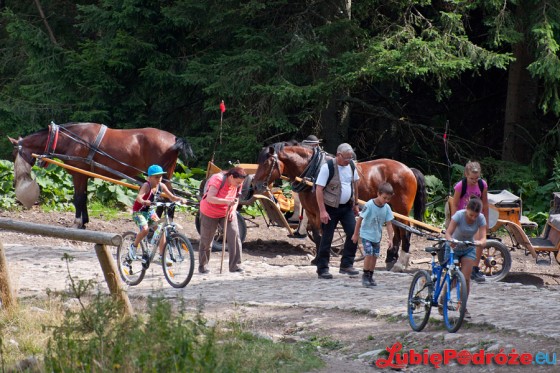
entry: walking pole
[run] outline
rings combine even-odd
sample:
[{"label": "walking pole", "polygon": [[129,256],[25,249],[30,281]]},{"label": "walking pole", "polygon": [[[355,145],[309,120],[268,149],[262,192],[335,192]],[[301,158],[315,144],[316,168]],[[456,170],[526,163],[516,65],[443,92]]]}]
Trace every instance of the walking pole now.
[{"label": "walking pole", "polygon": [[227,230],[227,226],[229,218],[229,215],[231,211],[231,206],[228,206],[224,222],[223,234],[223,238],[222,253],[221,257],[220,274],[222,274],[223,265],[225,250],[226,244]]}]

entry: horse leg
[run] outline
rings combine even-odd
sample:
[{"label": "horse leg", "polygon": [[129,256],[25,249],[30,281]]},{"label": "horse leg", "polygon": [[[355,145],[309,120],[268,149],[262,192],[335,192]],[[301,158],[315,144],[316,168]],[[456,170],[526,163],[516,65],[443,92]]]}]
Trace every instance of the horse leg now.
[{"label": "horse leg", "polygon": [[399,257],[399,249],[401,241],[401,230],[402,229],[398,228],[394,230],[394,235],[392,245],[387,251],[387,257],[385,261],[386,265],[386,270],[391,271],[394,265],[397,261]]},{"label": "horse leg", "polygon": [[315,244],[315,256],[313,260],[311,261],[311,265],[316,265],[317,263],[319,248],[319,247],[321,240],[321,235],[320,230],[314,227],[312,229],[312,234],[313,240]]},{"label": "horse leg", "polygon": [[74,197],[73,201],[75,208],[76,212],[75,217],[75,221],[73,227],[85,229],[85,225],[89,222],[89,218],[87,208],[87,183],[89,178],[82,175],[73,175],[74,191]]},{"label": "horse leg", "polygon": [[401,230],[400,231],[402,238],[402,249],[403,253],[399,256],[397,261],[391,270],[393,272],[402,272],[408,267],[410,259],[410,255],[409,251],[410,247],[410,241],[411,233]]}]

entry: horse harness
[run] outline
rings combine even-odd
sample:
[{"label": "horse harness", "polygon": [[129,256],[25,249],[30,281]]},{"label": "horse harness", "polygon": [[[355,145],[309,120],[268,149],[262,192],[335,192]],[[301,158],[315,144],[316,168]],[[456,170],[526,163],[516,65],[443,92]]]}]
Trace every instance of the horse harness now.
[{"label": "horse harness", "polygon": [[[314,148],[314,151],[308,164],[299,177],[304,181],[298,182],[292,179],[291,185],[293,191],[298,193],[310,187],[309,186],[308,182],[314,182],[322,165],[326,160],[327,153],[319,148]],[[273,163],[270,168],[269,172],[263,185],[268,189],[268,186],[271,182],[272,174],[276,168],[280,176],[283,176],[279,165],[278,152],[282,145],[278,143],[273,145],[274,152],[270,155]]]},{"label": "horse harness", "polygon": [[[124,179],[142,186],[142,182],[136,179],[93,160],[96,152],[116,162],[129,167],[133,167],[122,162],[100,149],[99,147],[105,135],[107,129],[106,125],[102,124],[97,134],[93,144],[87,142],[79,136],[64,127],[51,122],[49,126],[49,132],[44,153],[38,157],[38,166],[42,167],[46,166],[45,162],[41,159],[45,157],[50,158],[55,157],[65,161],[77,161],[89,164],[92,172],[97,167]],[[89,148],[89,152],[86,158],[55,153],[58,139],[61,132],[67,137],[76,142]],[[33,159],[28,157],[23,151],[21,140],[18,143],[18,152],[28,163],[33,164]],[[141,173],[141,169],[135,169]]]}]

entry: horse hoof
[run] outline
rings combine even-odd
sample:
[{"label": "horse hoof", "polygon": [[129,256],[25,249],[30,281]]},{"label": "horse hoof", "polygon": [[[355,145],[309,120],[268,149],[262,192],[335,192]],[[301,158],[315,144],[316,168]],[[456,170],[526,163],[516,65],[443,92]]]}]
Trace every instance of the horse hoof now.
[{"label": "horse hoof", "polygon": [[392,272],[398,273],[402,273],[403,271],[403,267],[401,263],[397,262],[398,263],[394,263],[394,264],[390,270]]},{"label": "horse hoof", "polygon": [[391,271],[394,266],[396,262],[397,261],[392,261],[390,262],[386,262],[386,269],[387,271]]}]

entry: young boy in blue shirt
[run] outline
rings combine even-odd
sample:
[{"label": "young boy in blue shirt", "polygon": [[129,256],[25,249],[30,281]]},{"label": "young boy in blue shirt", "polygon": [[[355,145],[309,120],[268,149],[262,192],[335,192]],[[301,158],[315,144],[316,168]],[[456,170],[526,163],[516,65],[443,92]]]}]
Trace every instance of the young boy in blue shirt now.
[{"label": "young boy in blue shirt", "polygon": [[391,222],[394,218],[391,208],[388,204],[394,193],[391,184],[387,183],[383,183],[378,188],[378,195],[366,203],[360,212],[352,239],[356,244],[361,237],[365,255],[363,268],[362,285],[365,287],[372,287],[377,285],[373,275],[377,260],[380,254],[380,250],[383,224],[387,223],[386,226],[389,244],[392,244],[394,233]]}]

